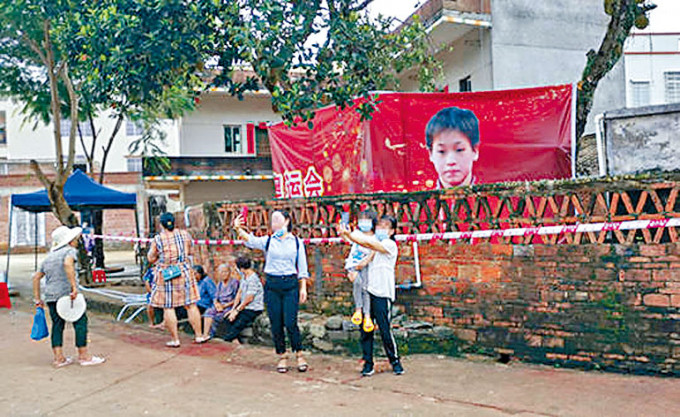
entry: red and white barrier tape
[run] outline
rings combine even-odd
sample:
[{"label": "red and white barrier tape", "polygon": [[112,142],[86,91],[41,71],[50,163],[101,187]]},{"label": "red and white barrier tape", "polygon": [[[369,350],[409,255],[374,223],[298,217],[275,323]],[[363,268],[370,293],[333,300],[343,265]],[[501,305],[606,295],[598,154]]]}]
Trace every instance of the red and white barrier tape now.
[{"label": "red and white barrier tape", "polygon": [[642,220],[566,225],[531,227],[502,229],[486,230],[479,230],[464,232],[433,233],[410,235],[398,235],[396,240],[405,241],[459,240],[474,239],[480,239],[498,237],[525,237],[535,235],[543,236],[546,235],[553,235],[609,231],[616,231],[650,229],[680,226],[680,218],[670,218],[672,219]]},{"label": "red and white barrier tape", "polygon": [[[125,242],[136,243],[149,243],[154,239],[148,238],[143,238],[122,236],[104,235],[100,235],[92,234],[87,236],[97,239],[109,240]],[[240,240],[234,240],[220,239],[216,240],[212,239],[194,239],[192,242],[197,245],[215,246],[218,245],[239,245],[245,243]]]},{"label": "red and white barrier tape", "polygon": [[[525,237],[535,235],[539,236],[609,231],[618,231],[648,229],[671,227],[680,227],[680,218],[672,218],[668,219],[644,220],[567,225],[481,230],[461,232],[430,233],[406,235],[402,234],[395,237],[397,241],[413,242],[420,241],[455,240],[480,239],[499,237]],[[214,246],[227,245],[240,245],[245,243],[239,240],[204,239],[197,239],[192,242],[198,245]],[[90,235],[92,238],[137,243],[137,242],[148,243],[153,239],[120,236],[100,235]],[[304,244],[326,244],[345,243],[343,239],[337,238],[311,238],[303,239]]]}]

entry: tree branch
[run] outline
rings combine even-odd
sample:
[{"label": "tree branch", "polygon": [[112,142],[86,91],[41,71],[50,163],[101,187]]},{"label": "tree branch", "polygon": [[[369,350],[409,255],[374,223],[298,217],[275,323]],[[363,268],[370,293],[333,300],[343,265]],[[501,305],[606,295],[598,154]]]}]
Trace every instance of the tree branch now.
[{"label": "tree branch", "polygon": [[360,11],[365,9],[369,4],[373,2],[373,0],[365,0],[359,4],[355,6],[350,8],[351,11]]},{"label": "tree branch", "polygon": [[78,111],[79,100],[68,73],[68,65],[64,65],[60,74],[68,93],[71,109],[71,120],[72,122],[70,131],[67,163],[65,170],[66,175],[63,175],[60,179],[60,185],[64,184],[73,167],[75,157],[76,135],[76,129],[78,126]]},{"label": "tree branch", "polygon": [[83,152],[84,153],[89,165],[91,166],[92,161],[87,151],[86,146],[83,139],[82,130],[79,124],[78,127],[78,134]]},{"label": "tree branch", "polygon": [[99,132],[95,130],[94,118],[91,111],[89,112],[88,113],[88,118],[93,136],[91,148],[90,152],[91,158],[91,171],[94,172],[94,168],[95,148],[98,137]]},{"label": "tree branch", "polygon": [[49,190],[53,182],[49,180],[43,172],[40,166],[36,160],[30,160],[30,166],[38,178],[45,188]]},{"label": "tree branch", "polygon": [[54,71],[55,67],[53,52],[49,33],[50,29],[50,25],[49,20],[45,19],[43,23],[44,39],[43,44],[45,51],[45,64],[50,85],[51,107],[53,122],[56,158],[57,178],[56,178],[59,183],[64,175],[62,142],[61,131],[61,112],[60,103],[58,95],[58,88],[57,75]]},{"label": "tree branch", "polygon": [[588,117],[592,108],[594,95],[599,83],[617,63],[623,54],[624,44],[639,16],[643,16],[646,12],[655,8],[654,4],[641,4],[636,0],[614,0],[608,13],[611,17],[605,36],[597,52],[591,49],[587,54],[587,63],[582,75],[581,80],[578,84],[576,124],[577,152],[579,147],[579,140],[584,133]]},{"label": "tree branch", "polygon": [[121,113],[117,119],[116,124],[112,132],[106,147],[103,147],[103,151],[102,164],[100,168],[99,183],[103,184],[105,172],[105,168],[108,156],[110,150],[114,140],[121,127],[124,117]]},{"label": "tree branch", "polygon": [[25,33],[21,33],[21,39],[23,39],[30,49],[34,51],[38,56],[43,63],[43,64],[47,66],[47,60],[46,56],[40,49],[39,45],[32,39],[28,37]]}]

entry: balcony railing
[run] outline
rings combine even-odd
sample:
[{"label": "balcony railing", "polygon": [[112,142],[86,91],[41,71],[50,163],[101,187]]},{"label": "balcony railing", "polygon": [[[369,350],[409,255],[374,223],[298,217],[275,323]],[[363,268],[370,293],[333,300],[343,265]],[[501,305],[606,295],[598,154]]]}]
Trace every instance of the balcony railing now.
[{"label": "balcony railing", "polygon": [[402,27],[413,23],[414,16],[418,15],[421,21],[425,27],[430,27],[448,11],[464,13],[483,14],[491,14],[490,0],[430,0],[425,3],[403,23]]},{"label": "balcony railing", "polygon": [[239,175],[272,175],[272,161],[271,157],[179,157],[157,158],[144,158],[143,169],[143,177],[158,176],[175,176],[224,175],[228,176]]}]

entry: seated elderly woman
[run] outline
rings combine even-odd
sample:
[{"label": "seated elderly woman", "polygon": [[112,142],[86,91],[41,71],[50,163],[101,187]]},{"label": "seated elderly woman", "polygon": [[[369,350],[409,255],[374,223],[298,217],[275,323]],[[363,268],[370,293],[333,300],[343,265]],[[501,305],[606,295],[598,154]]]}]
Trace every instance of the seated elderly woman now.
[{"label": "seated elderly woman", "polygon": [[246,327],[251,326],[255,319],[261,314],[264,309],[264,291],[262,283],[256,272],[252,268],[252,262],[250,258],[245,256],[240,256],[236,261],[236,266],[241,277],[241,281],[238,293],[236,297],[236,303],[234,307],[227,316],[228,320],[224,320],[221,325],[217,327],[214,336],[223,338],[226,341],[236,341],[240,342],[239,338],[241,333]]},{"label": "seated elderly woman", "polygon": [[204,316],[203,331],[203,335],[196,338],[196,343],[203,343],[209,340],[214,333],[215,326],[224,320],[233,307],[239,286],[238,274],[234,267],[227,264],[222,264],[215,270],[215,275],[219,282],[215,294],[213,305],[205,311]]}]

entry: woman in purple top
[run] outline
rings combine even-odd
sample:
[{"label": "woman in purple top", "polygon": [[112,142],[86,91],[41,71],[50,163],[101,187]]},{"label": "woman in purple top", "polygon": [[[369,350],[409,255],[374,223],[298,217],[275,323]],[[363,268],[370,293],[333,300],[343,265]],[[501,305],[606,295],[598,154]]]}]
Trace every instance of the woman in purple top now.
[{"label": "woman in purple top", "polygon": [[196,339],[196,343],[203,343],[209,340],[214,332],[214,326],[218,324],[225,319],[233,307],[234,303],[239,287],[239,280],[232,275],[235,274],[234,268],[226,264],[221,264],[216,271],[216,276],[219,280],[216,291],[213,305],[204,312],[203,335]]}]

